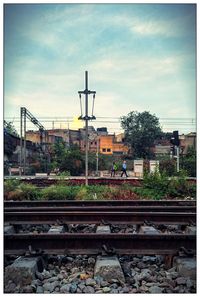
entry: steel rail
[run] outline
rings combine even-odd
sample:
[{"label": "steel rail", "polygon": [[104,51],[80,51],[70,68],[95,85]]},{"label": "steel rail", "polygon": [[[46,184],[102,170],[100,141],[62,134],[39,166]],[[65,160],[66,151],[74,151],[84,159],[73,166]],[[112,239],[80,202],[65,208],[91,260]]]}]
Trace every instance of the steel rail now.
[{"label": "steel rail", "polygon": [[102,211],[107,212],[107,211],[111,212],[112,211],[117,212],[115,211],[130,212],[192,212],[196,212],[196,207],[194,206],[156,206],[127,206],[117,206],[119,205],[113,206],[104,206],[98,205],[96,206],[43,206],[33,206],[22,207],[24,206],[18,207],[4,207],[4,211],[7,212],[26,212],[24,211],[35,212],[33,211],[42,212],[40,211],[47,212],[70,211],[76,212],[79,211],[91,212],[92,211]]},{"label": "steel rail", "polygon": [[28,211],[24,212],[4,212],[4,221],[14,225],[19,224],[52,224],[56,223],[60,224],[79,223],[102,223],[102,222],[107,224],[111,223],[118,224],[118,223],[125,224],[142,224],[146,221],[155,223],[170,224],[181,224],[186,225],[191,223],[196,224],[196,213],[192,213],[178,212],[175,213],[171,212],[111,212],[98,212],[92,211],[88,213],[84,211],[74,212],[68,211],[64,212],[58,211],[60,212],[31,212]]},{"label": "steel rail", "polygon": [[166,235],[162,234],[158,235],[134,234],[98,234],[94,233],[90,234],[81,234],[83,233],[73,234],[66,233],[60,234],[49,234],[20,234],[4,235],[4,255],[14,254],[18,255],[26,253],[27,251],[38,252],[42,252],[50,254],[97,254],[105,252],[109,253],[126,254],[175,254],[182,248],[195,252],[196,248],[196,235],[182,235],[178,234],[174,235]]},{"label": "steel rail", "polygon": [[81,201],[67,200],[57,200],[29,201],[26,200],[22,201],[4,201],[4,208],[7,207],[36,207],[40,206],[47,207],[58,207],[79,206],[132,206],[196,206],[196,201],[194,200],[101,200],[93,201],[95,200],[90,201],[86,200]]}]

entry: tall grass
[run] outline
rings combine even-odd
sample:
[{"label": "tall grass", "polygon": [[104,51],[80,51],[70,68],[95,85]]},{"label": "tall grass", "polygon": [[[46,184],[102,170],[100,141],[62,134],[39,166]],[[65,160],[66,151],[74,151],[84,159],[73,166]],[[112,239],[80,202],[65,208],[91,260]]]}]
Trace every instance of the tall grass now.
[{"label": "tall grass", "polygon": [[119,200],[136,199],[145,198],[158,200],[176,197],[183,197],[187,196],[192,197],[196,197],[196,185],[192,184],[187,180],[184,172],[180,172],[179,176],[170,178],[164,173],[155,172],[150,174],[149,173],[144,175],[143,187],[135,187],[128,184],[124,184],[119,186],[99,185],[88,185],[90,186],[80,185],[74,186],[63,182],[61,178],[60,184],[50,186],[44,189],[40,189],[30,184],[23,183],[15,179],[5,180],[4,185],[4,198],[10,200],[35,200],[39,199],[50,200]]}]

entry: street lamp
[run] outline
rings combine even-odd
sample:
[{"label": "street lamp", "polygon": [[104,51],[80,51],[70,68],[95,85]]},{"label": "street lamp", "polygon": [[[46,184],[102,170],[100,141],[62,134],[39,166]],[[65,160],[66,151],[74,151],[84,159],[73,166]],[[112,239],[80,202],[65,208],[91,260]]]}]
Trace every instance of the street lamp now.
[{"label": "street lamp", "polygon": [[[81,114],[78,119],[80,120],[84,120],[85,122],[85,144],[86,142],[85,151],[85,184],[88,185],[88,121],[91,120],[95,120],[96,118],[93,113],[94,111],[94,103],[96,91],[92,91],[88,90],[88,73],[89,72],[85,71],[85,90],[83,91],[78,91],[79,96],[80,100],[80,104]],[[93,94],[93,99],[91,112],[91,116],[89,115],[88,114],[88,95],[91,95],[89,94]],[[83,117],[82,99],[81,95],[84,94],[85,96],[85,114]]]}]

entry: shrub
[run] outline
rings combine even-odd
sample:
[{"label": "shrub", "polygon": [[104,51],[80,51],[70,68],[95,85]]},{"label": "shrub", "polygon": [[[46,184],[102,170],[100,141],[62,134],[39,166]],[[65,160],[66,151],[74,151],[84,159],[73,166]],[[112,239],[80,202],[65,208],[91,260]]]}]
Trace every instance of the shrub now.
[{"label": "shrub", "polygon": [[39,195],[40,197],[39,191],[36,186],[31,185],[29,184],[21,183],[20,180],[12,179],[11,180],[7,180],[4,182],[4,186],[5,194],[4,192],[5,199],[12,200],[33,200],[38,199]]},{"label": "shrub", "polygon": [[169,176],[173,176],[175,174],[176,170],[176,162],[173,158],[172,160],[160,160],[159,168],[161,173],[164,172]]},{"label": "shrub", "polygon": [[168,187],[169,181],[169,179],[165,172],[160,173],[156,170],[155,172],[151,173],[146,173],[145,171],[143,181],[143,186],[144,188],[153,189],[158,191],[165,192],[167,187]]},{"label": "shrub", "polygon": [[82,185],[83,186],[80,186],[77,192],[76,196],[76,200],[87,200],[88,192],[88,191],[87,187]]},{"label": "shrub", "polygon": [[186,196],[190,196],[195,197],[196,195],[196,185],[191,185],[189,181],[187,180],[186,175],[187,177],[187,172],[184,170],[180,170],[180,171],[177,177],[174,177],[170,179],[170,181],[169,185],[167,189],[167,193],[168,195],[173,197],[178,196],[182,197]]},{"label": "shrub", "polygon": [[20,180],[16,179],[7,179],[9,180],[5,180],[4,183],[4,190],[6,193],[12,191],[14,191],[20,184]]},{"label": "shrub", "polygon": [[163,199],[165,197],[165,193],[160,191],[157,191],[153,189],[143,188],[135,188],[134,190],[136,194],[137,194],[141,197],[145,199],[149,199],[158,200]]},{"label": "shrub", "polygon": [[191,157],[192,158],[185,158],[182,160],[180,166],[181,164],[182,168],[187,170],[188,174],[188,176],[192,177],[196,177],[196,159]]},{"label": "shrub", "polygon": [[87,186],[83,185],[79,187],[79,190],[76,196],[76,199],[79,200],[97,200],[95,199],[101,200],[106,198],[107,196],[108,190],[109,192],[108,187],[101,185],[91,185]]},{"label": "shrub", "polygon": [[175,177],[169,178],[164,171],[160,173],[157,170],[153,173],[145,173],[144,176],[143,187],[140,189],[135,190],[136,193],[140,193],[143,197],[144,196],[148,195],[154,199],[159,199],[162,197],[178,197],[191,196],[191,194],[194,198],[195,194],[196,194],[195,185],[191,185],[189,181],[187,179],[187,172],[184,170],[180,170],[180,171],[177,177]]},{"label": "shrub", "polygon": [[13,190],[7,193],[6,198],[6,200],[12,200],[16,201],[16,200],[18,201],[23,200],[23,194],[22,190],[18,189],[14,189],[16,190]]},{"label": "shrub", "polygon": [[40,198],[40,194],[39,190],[36,186],[28,184],[22,183],[19,186],[19,190],[23,191],[22,192],[21,194],[22,200],[38,200],[36,199]]},{"label": "shrub", "polygon": [[50,200],[74,200],[76,196],[78,191],[78,187],[76,186],[65,186],[53,185],[49,187],[41,190],[41,195],[43,199]]}]

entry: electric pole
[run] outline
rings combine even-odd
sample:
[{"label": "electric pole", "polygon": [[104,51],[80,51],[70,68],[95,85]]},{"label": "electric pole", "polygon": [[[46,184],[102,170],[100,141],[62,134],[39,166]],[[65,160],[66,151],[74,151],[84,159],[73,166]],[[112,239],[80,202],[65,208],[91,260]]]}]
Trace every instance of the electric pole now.
[{"label": "electric pole", "polygon": [[[42,134],[45,130],[45,129],[39,121],[24,107],[21,107],[20,110],[20,175],[25,175],[26,173],[26,132],[26,118],[28,118],[33,124],[39,128],[40,134],[40,143],[42,147]],[[45,154],[46,147],[46,143],[45,146],[45,150],[43,150]],[[23,172],[22,170],[23,167]]]},{"label": "electric pole", "polygon": [[96,176],[98,176],[98,170],[99,156],[99,143],[100,139],[97,138],[97,146],[96,159]]},{"label": "electric pole", "polygon": [[[85,90],[83,91],[78,91],[80,99],[80,104],[81,102],[81,94],[84,94],[85,96],[85,116],[81,115],[78,119],[85,120],[85,185],[88,185],[88,121],[94,119],[96,119],[94,115],[93,114],[94,104],[94,100],[96,92],[97,91],[92,91],[88,90],[88,73],[89,72],[85,71]],[[89,116],[88,113],[88,95],[91,95],[89,94],[93,94],[93,103],[92,112],[92,116]],[[81,114],[82,112],[82,103],[81,105]]]},{"label": "electric pole", "polygon": [[179,146],[176,146],[177,162],[177,172],[181,171],[180,170],[179,165],[179,158],[180,160],[179,153]]}]

